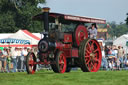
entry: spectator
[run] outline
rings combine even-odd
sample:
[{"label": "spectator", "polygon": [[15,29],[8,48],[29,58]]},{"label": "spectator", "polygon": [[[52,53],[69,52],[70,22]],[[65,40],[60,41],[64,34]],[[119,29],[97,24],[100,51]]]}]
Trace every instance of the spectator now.
[{"label": "spectator", "polygon": [[3,60],[3,54],[1,48],[0,50],[0,63],[1,67],[0,65],[1,69],[0,67],[1,71],[2,73],[3,71],[3,66],[2,62],[3,64],[2,58]]},{"label": "spectator", "polygon": [[23,68],[24,66],[24,71],[26,71],[26,57],[28,53],[26,46],[22,51],[21,54],[24,58],[24,63],[23,66],[24,64]]},{"label": "spectator", "polygon": [[105,50],[104,52],[105,48],[103,46],[102,49],[102,64],[101,64],[103,68],[103,69],[108,70],[108,65],[107,60],[105,54]]},{"label": "spectator", "polygon": [[128,53],[127,56],[125,60],[124,61],[124,68],[127,69],[128,69]]},{"label": "spectator", "polygon": [[109,56],[108,54],[109,59],[108,63],[109,61],[109,65],[110,69],[114,69],[115,63],[115,54],[114,47],[113,45],[111,49],[110,47]]},{"label": "spectator", "polygon": [[120,67],[123,68],[123,63],[124,51],[121,46],[118,46],[118,56],[120,63]]},{"label": "spectator", "polygon": [[22,71],[23,73],[24,69],[24,55],[22,54],[23,48],[20,48],[21,53],[21,57],[20,58],[21,62],[20,71]]},{"label": "spectator", "polygon": [[105,54],[106,58],[108,58],[109,52],[110,51],[109,46],[105,46]]},{"label": "spectator", "polygon": [[17,68],[17,58],[16,60],[17,56],[17,48],[14,48],[16,49],[12,51],[12,59],[13,67],[12,72],[16,72]]},{"label": "spectator", "polygon": [[6,72],[6,65],[7,53],[7,49],[6,46],[2,52],[3,53],[2,64],[2,71],[5,72]]},{"label": "spectator", "polygon": [[17,48],[17,70],[20,71],[21,71],[21,49],[19,48]]},{"label": "spectator", "polygon": [[92,38],[96,39],[97,33],[97,28],[96,23],[93,23],[90,29],[88,29],[89,33],[89,37]]},{"label": "spectator", "polygon": [[8,49],[7,52],[8,56],[7,57],[6,63],[7,61],[6,68],[7,73],[11,72],[10,71],[11,60],[11,56],[10,49]]}]

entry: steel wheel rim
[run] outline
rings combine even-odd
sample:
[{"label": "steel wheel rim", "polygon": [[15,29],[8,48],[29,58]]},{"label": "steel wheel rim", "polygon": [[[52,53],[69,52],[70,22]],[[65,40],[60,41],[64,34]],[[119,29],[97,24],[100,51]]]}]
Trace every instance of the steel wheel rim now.
[{"label": "steel wheel rim", "polygon": [[93,40],[89,40],[86,44],[85,46],[86,46],[84,50],[85,50],[85,54],[84,52],[85,57],[84,55],[86,66],[87,66],[89,71],[92,72],[97,72],[99,70],[101,63],[102,55],[101,54],[101,50],[99,44],[96,40],[92,39]]},{"label": "steel wheel rim", "polygon": [[60,73],[64,73],[66,70],[66,58],[62,52],[59,57],[59,67]]}]

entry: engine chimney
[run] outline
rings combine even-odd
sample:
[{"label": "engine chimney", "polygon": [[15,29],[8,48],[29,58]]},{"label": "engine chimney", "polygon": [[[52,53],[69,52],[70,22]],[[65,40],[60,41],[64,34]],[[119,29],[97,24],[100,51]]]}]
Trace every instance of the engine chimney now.
[{"label": "engine chimney", "polygon": [[45,38],[48,33],[49,29],[49,21],[48,16],[49,18],[49,12],[50,8],[46,7],[45,8],[44,6],[43,11],[44,23],[45,35],[46,33]]}]

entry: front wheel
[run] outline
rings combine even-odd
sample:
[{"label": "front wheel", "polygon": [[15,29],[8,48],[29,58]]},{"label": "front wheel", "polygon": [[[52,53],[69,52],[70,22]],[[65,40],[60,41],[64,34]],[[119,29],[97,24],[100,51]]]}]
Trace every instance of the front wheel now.
[{"label": "front wheel", "polygon": [[36,70],[36,57],[34,53],[33,52],[29,52],[27,56],[26,57],[26,69],[28,74],[34,74]]},{"label": "front wheel", "polygon": [[66,66],[67,66],[66,62],[66,58],[63,51],[58,51],[55,55],[54,63],[55,61],[55,63],[51,65],[54,72],[59,73],[64,73],[66,70]]}]

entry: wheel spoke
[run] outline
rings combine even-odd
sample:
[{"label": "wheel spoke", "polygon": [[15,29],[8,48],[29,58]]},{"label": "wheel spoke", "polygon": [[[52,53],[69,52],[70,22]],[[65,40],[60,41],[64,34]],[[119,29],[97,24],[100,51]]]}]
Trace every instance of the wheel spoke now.
[{"label": "wheel spoke", "polygon": [[86,49],[85,53],[91,54],[89,53],[91,53],[89,49]]},{"label": "wheel spoke", "polygon": [[95,58],[93,59],[94,61],[99,63],[100,62],[99,59]]},{"label": "wheel spoke", "polygon": [[64,64],[64,61],[62,60],[58,62],[60,63],[58,64]]},{"label": "wheel spoke", "polygon": [[90,52],[91,52],[91,46],[89,42],[87,45]]},{"label": "wheel spoke", "polygon": [[98,48],[93,51],[95,53],[100,50]]},{"label": "wheel spoke", "polygon": [[90,61],[90,59],[88,59],[86,64],[88,65]]},{"label": "wheel spoke", "polygon": [[90,61],[89,66],[89,70],[91,71],[92,70],[92,66]]},{"label": "wheel spoke", "polygon": [[91,70],[95,70],[96,69],[95,64],[95,62],[94,64],[92,60],[91,62]]},{"label": "wheel spoke", "polygon": [[91,48],[92,52],[94,49],[94,41],[92,41]]},{"label": "wheel spoke", "polygon": [[91,56],[87,55],[86,54],[85,58],[89,58]]},{"label": "wheel spoke", "polygon": [[60,71],[64,70],[63,69],[63,64],[60,64]]},{"label": "wheel spoke", "polygon": [[94,56],[97,57],[98,55],[96,52]]}]

